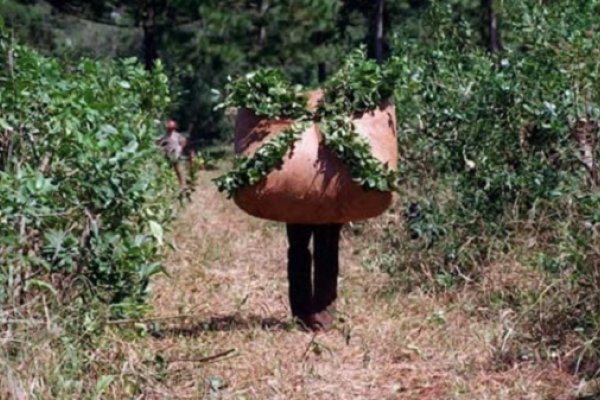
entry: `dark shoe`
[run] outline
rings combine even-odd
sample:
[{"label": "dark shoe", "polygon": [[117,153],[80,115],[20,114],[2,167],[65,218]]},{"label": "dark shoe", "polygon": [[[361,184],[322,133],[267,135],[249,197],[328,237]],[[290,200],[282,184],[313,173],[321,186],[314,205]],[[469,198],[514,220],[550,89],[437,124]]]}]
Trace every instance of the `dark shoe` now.
[{"label": "dark shoe", "polygon": [[334,313],[328,310],[322,310],[324,311],[314,313],[310,315],[308,320],[310,328],[314,331],[328,332],[332,328],[334,320]]}]

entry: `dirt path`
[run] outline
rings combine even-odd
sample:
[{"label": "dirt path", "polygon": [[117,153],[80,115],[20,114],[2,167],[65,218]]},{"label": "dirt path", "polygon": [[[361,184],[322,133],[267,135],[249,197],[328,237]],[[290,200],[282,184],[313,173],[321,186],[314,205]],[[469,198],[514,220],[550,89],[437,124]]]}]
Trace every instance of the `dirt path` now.
[{"label": "dirt path", "polygon": [[[314,335],[296,330],[289,324],[285,264],[286,243],[283,226],[249,217],[215,190],[210,181],[218,172],[204,173],[190,205],[180,216],[173,237],[178,251],[172,253],[167,264],[170,277],[160,277],[153,286],[154,315],[185,314],[189,317],[162,324],[144,344],[164,364],[163,373],[147,385],[145,398],[270,399],[535,399],[568,398],[570,378],[552,367],[536,364],[520,363],[511,368],[496,368],[494,362],[495,350],[503,333],[502,315],[482,321],[461,301],[448,301],[421,293],[392,294],[386,275],[361,267],[361,254],[355,251],[354,241],[361,240],[345,231],[343,240],[341,294],[338,306],[344,319],[330,333]],[[219,355],[215,360],[206,360],[213,355]]]}]

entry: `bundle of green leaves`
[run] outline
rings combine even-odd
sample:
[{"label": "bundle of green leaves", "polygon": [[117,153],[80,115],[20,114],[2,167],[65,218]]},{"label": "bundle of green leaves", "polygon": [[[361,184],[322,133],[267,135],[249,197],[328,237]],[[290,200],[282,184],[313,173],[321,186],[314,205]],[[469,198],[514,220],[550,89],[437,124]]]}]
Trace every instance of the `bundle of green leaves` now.
[{"label": "bundle of green leaves", "polygon": [[226,86],[227,96],[225,100],[218,108],[231,107],[247,108],[254,111],[256,115],[271,118],[298,118],[306,114],[307,98],[300,85],[292,85],[281,71],[274,69],[261,69],[246,75],[244,78],[232,81]]},{"label": "bundle of green leaves", "polygon": [[323,100],[320,104],[318,113],[324,116],[346,114],[348,115],[374,109],[392,97],[403,70],[403,60],[395,56],[381,66],[374,60],[368,59],[364,49],[360,48],[350,53],[346,58],[341,68],[325,83]]},{"label": "bundle of green leaves", "polygon": [[[354,180],[367,190],[390,191],[395,189],[397,177],[395,172],[375,158],[372,154],[369,143],[357,133],[351,121],[350,116],[376,108],[391,98],[403,64],[400,58],[394,58],[384,65],[380,65],[366,57],[365,50],[361,48],[353,52],[347,57],[341,70],[333,76],[324,86],[324,94],[314,114],[307,109],[306,98],[301,86],[291,84],[281,72],[271,69],[260,70],[232,82],[227,88],[229,92],[225,101],[220,107],[237,107],[251,109],[256,115],[274,119],[283,118],[295,118],[297,122],[310,120],[320,124],[326,146],[347,165]],[[226,191],[230,198],[240,189],[258,182],[283,163],[283,158],[295,141],[299,139],[304,130],[305,124],[297,123],[274,138],[266,142],[251,156],[238,156],[234,163],[234,170],[214,180],[220,191]]]},{"label": "bundle of green leaves", "polygon": [[326,145],[336,156],[346,164],[354,181],[367,189],[385,192],[395,190],[397,186],[397,174],[371,155],[369,143],[360,136],[355,130],[350,117],[336,117],[338,116],[322,120],[320,127]]}]

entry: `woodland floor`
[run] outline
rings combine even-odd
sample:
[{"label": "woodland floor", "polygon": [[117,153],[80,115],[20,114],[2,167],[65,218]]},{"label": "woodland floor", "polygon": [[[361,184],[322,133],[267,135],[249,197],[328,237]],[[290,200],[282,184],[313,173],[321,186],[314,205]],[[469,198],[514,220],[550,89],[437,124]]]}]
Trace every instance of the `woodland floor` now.
[{"label": "woodland floor", "polygon": [[168,275],[157,278],[153,285],[153,314],[161,316],[186,315],[172,320],[160,320],[160,326],[140,342],[120,343],[129,355],[125,368],[133,368],[132,373],[144,374],[144,360],[162,364],[161,372],[148,375],[142,399],[513,399],[569,399],[576,382],[555,363],[523,360],[510,364],[498,361],[498,349],[504,336],[506,312],[474,313],[468,289],[452,296],[427,294],[420,292],[401,293],[394,291],[386,274],[366,269],[362,262],[365,256],[357,245],[362,238],[345,230],[342,243],[339,310],[342,316],[332,331],[315,335],[295,329],[289,319],[285,259],[286,245],[284,226],[249,217],[216,190],[210,181],[219,171],[202,172],[191,203],[181,212],[171,237],[177,249],[168,255]]}]

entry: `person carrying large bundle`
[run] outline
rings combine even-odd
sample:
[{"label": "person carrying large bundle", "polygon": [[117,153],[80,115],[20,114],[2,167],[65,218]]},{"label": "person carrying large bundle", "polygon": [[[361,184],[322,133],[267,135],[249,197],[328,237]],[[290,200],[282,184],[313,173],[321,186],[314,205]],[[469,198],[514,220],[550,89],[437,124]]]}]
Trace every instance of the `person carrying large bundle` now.
[{"label": "person carrying large bundle", "polygon": [[[326,83],[323,89],[305,94],[297,87],[291,85],[280,72],[273,70],[260,70],[228,85],[229,93],[224,105],[238,107],[234,140],[237,157],[233,170],[215,180],[219,190],[226,191],[239,207],[254,216],[286,223],[288,242],[288,275],[291,312],[302,324],[314,330],[327,330],[333,324],[337,291],[339,237],[342,224],[378,216],[390,206],[396,181],[397,150],[395,112],[391,101],[398,65],[396,58],[383,66],[365,58],[363,51],[357,51],[349,56],[339,72]],[[313,257],[308,247],[313,236]],[[314,277],[310,272],[314,260]]]}]

